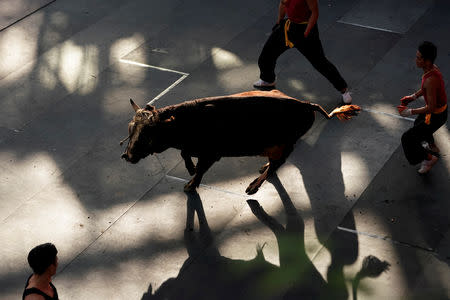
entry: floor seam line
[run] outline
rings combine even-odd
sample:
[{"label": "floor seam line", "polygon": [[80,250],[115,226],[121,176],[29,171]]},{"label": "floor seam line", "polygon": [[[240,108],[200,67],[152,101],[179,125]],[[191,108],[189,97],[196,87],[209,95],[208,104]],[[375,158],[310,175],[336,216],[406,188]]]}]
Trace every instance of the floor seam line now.
[{"label": "floor seam line", "polygon": [[143,192],[141,196],[121,214],[99,235],[87,246],[81,251],[60,270],[57,274],[58,275],[62,273],[79,257],[96,242],[114,225],[127,213],[141,200],[143,199],[146,194],[147,194],[157,186],[165,177],[164,174],[158,181],[147,190]]},{"label": "floor seam line", "polygon": [[425,251],[433,253],[435,253],[434,249],[433,248],[429,248],[416,245],[406,242],[399,241],[395,240],[390,237],[386,236],[381,236],[376,234],[350,229],[345,227],[337,226],[338,230],[347,232],[352,233],[357,235],[361,235],[373,238],[391,242],[391,243],[400,245]]},{"label": "floor seam line", "polygon": [[57,0],[51,0],[51,1],[44,5],[36,9],[24,16],[18,19],[12,23],[0,29],[0,33],[1,32],[9,28],[25,19],[30,16],[42,9],[43,9],[50,5]]}]

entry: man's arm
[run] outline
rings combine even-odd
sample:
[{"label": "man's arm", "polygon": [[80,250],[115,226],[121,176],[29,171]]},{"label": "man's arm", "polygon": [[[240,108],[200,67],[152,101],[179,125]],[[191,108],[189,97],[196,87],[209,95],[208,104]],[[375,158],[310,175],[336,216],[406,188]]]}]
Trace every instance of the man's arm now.
[{"label": "man's arm", "polygon": [[279,9],[278,13],[277,24],[281,24],[279,23],[284,19],[286,12],[286,8],[285,3],[286,5],[287,0],[281,0],[279,4]]},{"label": "man's arm", "polygon": [[412,114],[421,114],[432,113],[436,108],[437,96],[437,92],[439,85],[439,80],[434,77],[430,77],[425,80],[423,88],[419,92],[414,94],[418,97],[421,96],[425,91],[427,99],[427,104],[424,106],[419,108],[413,109],[411,110]]},{"label": "man's arm", "polygon": [[318,19],[319,15],[318,1],[316,0],[306,0],[308,6],[312,13],[308,21],[307,27],[304,33],[304,36],[307,37],[312,29],[315,25]]},{"label": "man's arm", "polygon": [[423,95],[423,92],[421,88],[420,90],[410,95],[405,96],[400,99],[401,105],[403,106],[407,106],[409,103],[414,101],[419,97]]},{"label": "man's arm", "polygon": [[415,98],[418,98],[423,95],[423,91],[421,88],[420,90],[414,93]]}]

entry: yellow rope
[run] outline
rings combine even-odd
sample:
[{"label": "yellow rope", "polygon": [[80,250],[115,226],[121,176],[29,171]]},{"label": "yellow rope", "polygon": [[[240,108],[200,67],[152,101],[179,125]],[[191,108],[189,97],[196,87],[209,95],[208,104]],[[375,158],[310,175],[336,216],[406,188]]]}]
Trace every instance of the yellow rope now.
[{"label": "yellow rope", "polygon": [[287,19],[284,27],[285,39],[286,46],[290,47],[291,48],[295,45],[290,41],[289,41],[288,37],[288,33],[291,22],[289,19]]},{"label": "yellow rope", "polygon": [[[442,107],[437,109],[432,113],[436,114],[441,113],[447,108],[447,104]],[[429,114],[426,114],[425,119],[425,124],[429,125],[430,123],[431,117],[431,113],[427,113]]]},{"label": "yellow rope", "polygon": [[308,24],[308,22],[307,21],[299,23],[292,22],[290,19],[287,19],[285,24],[284,26],[285,42],[286,46],[290,47],[290,48],[294,47],[294,44],[290,41],[288,37],[288,33],[290,26],[291,23],[298,24]]}]

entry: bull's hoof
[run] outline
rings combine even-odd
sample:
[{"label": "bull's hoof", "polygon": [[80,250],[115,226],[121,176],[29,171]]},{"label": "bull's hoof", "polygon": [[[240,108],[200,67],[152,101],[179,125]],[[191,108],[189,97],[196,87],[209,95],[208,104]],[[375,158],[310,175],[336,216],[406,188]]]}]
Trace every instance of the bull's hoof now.
[{"label": "bull's hoof", "polygon": [[255,194],[258,190],[260,186],[260,184],[257,184],[258,179],[255,179],[247,188],[245,192],[246,192],[246,194],[250,195]]},{"label": "bull's hoof", "polygon": [[249,186],[246,190],[246,194],[250,195],[255,194],[258,190],[260,188],[256,187],[251,187]]}]

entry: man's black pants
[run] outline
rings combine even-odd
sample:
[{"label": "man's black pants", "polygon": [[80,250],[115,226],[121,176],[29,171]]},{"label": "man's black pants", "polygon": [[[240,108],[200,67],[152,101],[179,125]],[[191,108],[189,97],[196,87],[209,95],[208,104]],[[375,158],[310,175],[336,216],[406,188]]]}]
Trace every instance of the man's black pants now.
[{"label": "man's black pants", "polygon": [[422,146],[422,142],[425,141],[429,143],[434,143],[433,133],[443,125],[447,120],[447,108],[444,112],[437,114],[431,114],[430,124],[425,124],[425,114],[420,114],[416,119],[413,127],[408,130],[403,134],[401,139],[404,152],[405,155],[410,164],[414,165],[419,163],[427,158],[428,152]]},{"label": "man's black pants", "polygon": [[[310,32],[307,38],[304,37],[304,31],[306,28],[307,24],[298,24],[291,22],[288,34],[288,38],[293,43],[295,48],[303,54],[313,66],[313,67],[329,80],[339,92],[347,88],[347,84],[340,74],[337,69],[325,56],[319,36],[317,23]],[[278,57],[284,52],[289,49],[285,42],[284,25],[286,21],[285,19],[276,30],[274,30],[266,42],[258,60],[258,64],[260,69],[260,78],[267,82],[275,82],[275,67]]]}]

